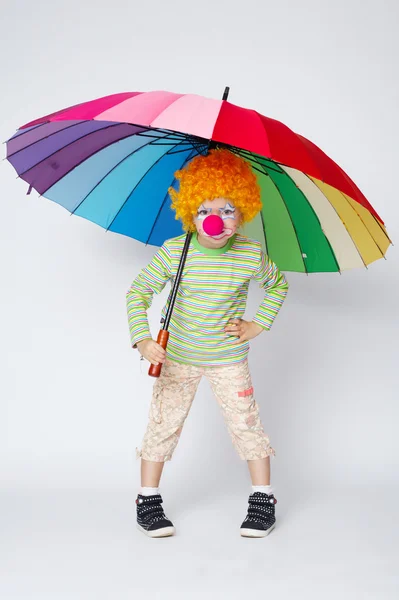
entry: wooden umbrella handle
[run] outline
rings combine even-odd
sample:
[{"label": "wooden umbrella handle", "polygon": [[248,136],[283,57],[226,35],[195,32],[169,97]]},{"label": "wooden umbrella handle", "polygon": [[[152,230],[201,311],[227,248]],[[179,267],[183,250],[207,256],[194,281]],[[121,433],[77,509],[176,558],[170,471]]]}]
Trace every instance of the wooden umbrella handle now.
[{"label": "wooden umbrella handle", "polygon": [[[166,350],[168,340],[169,336],[169,331],[164,329],[160,329],[158,334],[157,341],[158,345],[159,344]],[[159,376],[161,372],[162,364],[163,363],[159,362],[158,365],[154,365],[151,363],[148,373],[148,375],[155,377],[159,377]]]}]

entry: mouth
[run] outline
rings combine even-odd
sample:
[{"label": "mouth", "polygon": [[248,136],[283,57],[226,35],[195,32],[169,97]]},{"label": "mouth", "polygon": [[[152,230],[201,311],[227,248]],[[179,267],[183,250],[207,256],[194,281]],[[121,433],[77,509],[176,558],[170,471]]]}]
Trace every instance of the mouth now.
[{"label": "mouth", "polygon": [[202,233],[205,237],[212,238],[216,240],[219,240],[230,235],[232,233],[232,229],[225,229],[223,232],[217,235],[210,235],[202,231]]}]

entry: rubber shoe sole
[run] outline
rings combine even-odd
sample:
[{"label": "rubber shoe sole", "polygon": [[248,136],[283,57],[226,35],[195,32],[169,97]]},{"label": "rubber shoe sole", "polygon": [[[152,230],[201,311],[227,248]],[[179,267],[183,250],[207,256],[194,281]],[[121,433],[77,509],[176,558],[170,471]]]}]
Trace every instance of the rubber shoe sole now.
[{"label": "rubber shoe sole", "polygon": [[240,531],[241,536],[246,537],[265,537],[274,529],[275,525],[274,523],[271,527],[266,530],[259,530],[247,528],[241,528]]},{"label": "rubber shoe sole", "polygon": [[175,534],[175,527],[172,526],[161,528],[157,530],[150,530],[148,531],[141,526],[137,523],[136,524],[137,528],[149,537],[155,538],[171,536]]}]

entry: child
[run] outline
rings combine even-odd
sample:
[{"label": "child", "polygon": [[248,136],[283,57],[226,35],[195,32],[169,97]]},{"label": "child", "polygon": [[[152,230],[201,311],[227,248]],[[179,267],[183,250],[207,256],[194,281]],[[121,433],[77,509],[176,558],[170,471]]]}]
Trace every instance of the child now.
[{"label": "child", "polygon": [[[237,233],[240,225],[253,219],[262,207],[259,184],[249,164],[227,149],[213,149],[206,156],[198,155],[183,169],[176,172],[175,177],[180,180],[180,189],[168,188],[176,218],[182,220],[184,232],[193,232],[168,329],[169,339],[166,351],[151,337],[146,312],[151,305],[153,293],[160,293],[170,279],[173,286],[186,234],[166,240],[150,262],[136,277],[126,295],[129,327],[132,347],[138,349],[142,356],[155,365],[162,363],[161,376],[155,380],[147,427],[141,449],[137,449],[137,458],[141,456],[141,487],[136,500],[138,528],[151,537],[174,535],[175,528],[163,511],[159,484],[165,460],[171,460],[202,375],[207,377],[223,414],[230,436],[240,458],[247,461],[252,484],[247,513],[240,530],[241,536],[264,537],[274,528],[276,502],[270,482],[270,456],[275,454],[261,422],[252,384],[248,363],[249,340],[270,328],[287,294],[288,283],[277,267],[263,252],[260,242]],[[252,277],[265,289],[265,297],[251,322],[242,318],[245,311],[249,282]],[[211,214],[221,218],[222,234],[208,235],[204,222]],[[165,318],[166,304],[161,313]]]}]

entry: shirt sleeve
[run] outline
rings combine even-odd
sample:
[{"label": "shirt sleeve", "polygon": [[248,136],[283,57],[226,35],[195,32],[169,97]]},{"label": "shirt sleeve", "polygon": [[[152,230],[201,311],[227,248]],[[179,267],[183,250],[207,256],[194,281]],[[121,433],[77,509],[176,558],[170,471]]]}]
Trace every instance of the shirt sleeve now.
[{"label": "shirt sleeve", "polygon": [[283,273],[278,268],[276,264],[259,248],[260,252],[259,264],[252,278],[259,282],[260,286],[265,290],[264,298],[257,312],[252,320],[267,330],[270,329],[284,301],[288,291],[289,285]]},{"label": "shirt sleeve", "polygon": [[126,294],[127,313],[131,345],[133,348],[137,348],[137,343],[145,338],[152,338],[146,312],[151,305],[154,293],[159,294],[163,289],[168,281],[171,277],[171,258],[170,251],[165,242],[162,246],[156,253],[149,264],[141,270],[130,286]]}]

